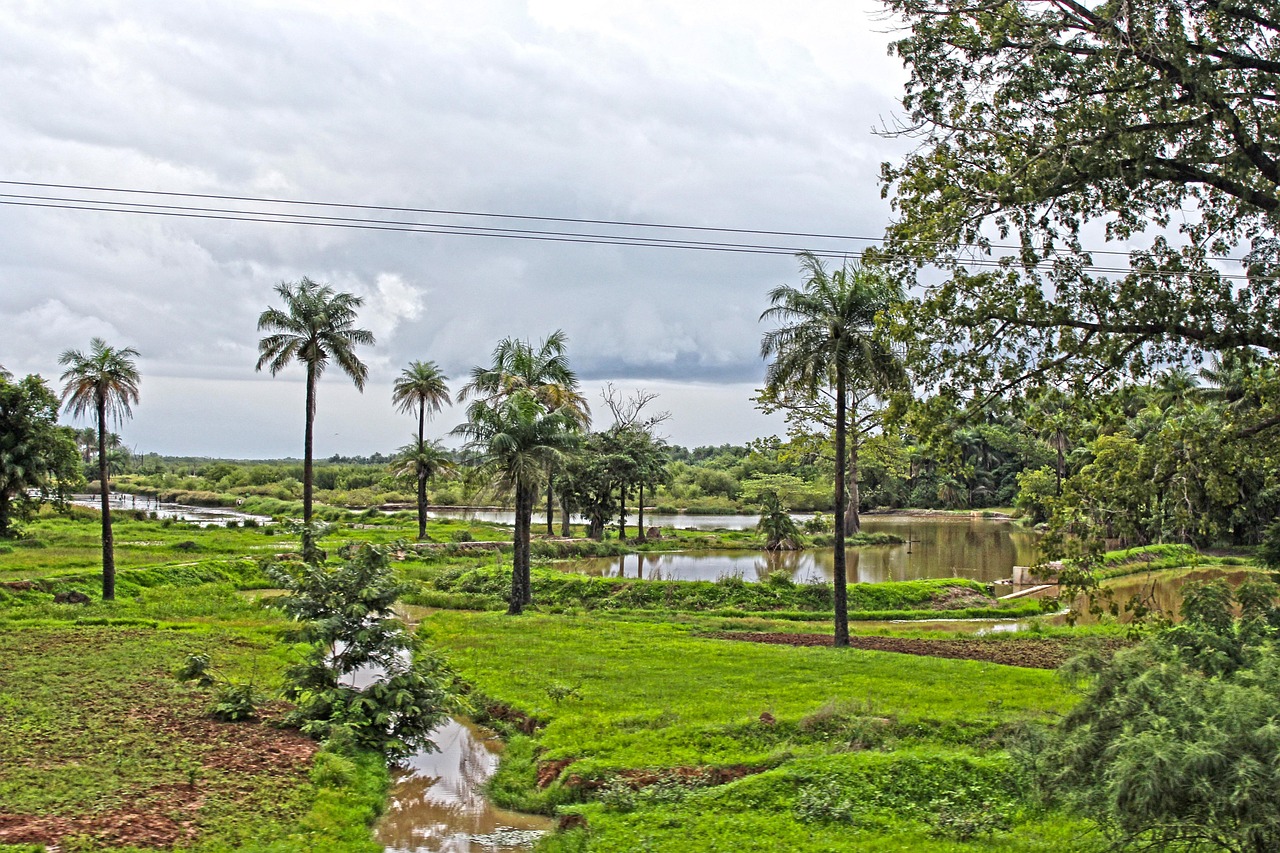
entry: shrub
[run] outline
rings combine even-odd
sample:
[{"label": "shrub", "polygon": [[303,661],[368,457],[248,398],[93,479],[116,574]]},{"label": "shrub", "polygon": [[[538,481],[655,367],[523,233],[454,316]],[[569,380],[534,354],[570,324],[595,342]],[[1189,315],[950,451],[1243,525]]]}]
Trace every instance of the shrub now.
[{"label": "shrub", "polygon": [[1184,588],[1183,624],[1165,629],[1138,646],[1118,652],[1111,661],[1096,655],[1076,659],[1066,672],[1076,678],[1084,697],[1054,731],[1032,730],[1017,754],[1047,799],[1059,798],[1109,829],[1123,843],[1158,849],[1210,847],[1232,851],[1280,850],[1280,802],[1274,795],[1273,769],[1280,760],[1280,731],[1275,724],[1275,696],[1280,694],[1280,656],[1275,647],[1280,611],[1273,605],[1278,590],[1273,584],[1248,581],[1233,593],[1222,581]]},{"label": "shrub", "polygon": [[[267,573],[290,593],[278,602],[302,624],[293,638],[310,646],[303,662],[287,671],[285,696],[298,704],[289,719],[315,738],[329,738],[338,730],[348,731],[358,747],[380,751],[394,762],[431,743],[428,736],[458,704],[453,673],[405,630],[390,610],[405,589],[396,582],[385,548],[364,544],[343,547],[343,564],[332,568],[321,561],[267,566]],[[374,669],[374,682],[362,688],[347,686],[353,672]]]}]

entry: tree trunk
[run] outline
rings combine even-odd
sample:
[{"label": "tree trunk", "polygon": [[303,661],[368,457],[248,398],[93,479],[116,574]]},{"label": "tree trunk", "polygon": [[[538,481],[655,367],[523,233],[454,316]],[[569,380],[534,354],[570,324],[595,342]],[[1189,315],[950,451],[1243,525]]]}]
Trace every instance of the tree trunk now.
[{"label": "tree trunk", "polygon": [[103,568],[102,572],[103,600],[112,602],[115,598],[115,583],[116,575],[114,561],[113,535],[110,500],[109,472],[106,451],[106,397],[100,391],[97,397],[98,439],[102,541],[102,556]]},{"label": "tree trunk", "polygon": [[637,507],[638,517],[637,528],[638,532],[637,537],[641,542],[645,541],[646,535],[645,531],[643,510],[644,500],[644,493],[643,480],[638,484],[638,502]]},{"label": "tree trunk", "polygon": [[[835,501],[834,515],[837,520],[844,518],[846,507],[845,476],[846,472],[846,408],[845,365],[838,360],[836,366],[835,454],[836,458]],[[833,564],[834,586],[834,647],[847,647],[849,643],[847,591],[847,575],[844,526],[841,522],[834,525],[834,557]]]},{"label": "tree trunk", "polygon": [[425,400],[420,400],[418,440],[417,448],[418,454],[417,487],[418,521],[418,541],[426,539],[427,498],[426,481],[427,480],[426,471],[422,464],[424,447],[425,413]]},{"label": "tree trunk", "polygon": [[625,530],[626,508],[625,504],[626,494],[626,489],[624,484],[620,488],[619,525],[619,542],[625,541]]},{"label": "tree trunk", "polygon": [[549,537],[554,535],[553,518],[553,476],[549,470],[546,493],[546,524],[547,534]]},{"label": "tree trunk", "polygon": [[565,538],[571,538],[572,533],[570,523],[570,510],[567,498],[562,492],[561,499],[561,535]]},{"label": "tree trunk", "polygon": [[531,550],[530,539],[532,511],[537,497],[537,489],[533,484],[526,488],[525,509],[525,534],[522,564],[522,598],[524,604],[532,604],[531,575]]},{"label": "tree trunk", "polygon": [[845,535],[853,535],[860,532],[860,518],[859,513],[860,499],[859,476],[859,436],[855,430],[848,437],[848,454],[849,458],[847,474],[848,490],[848,504],[844,518]]},{"label": "tree trunk", "polygon": [[524,525],[523,501],[525,492],[518,484],[515,491],[516,507],[513,541],[513,552],[512,581],[509,602],[508,615],[518,615],[522,613],[524,600],[523,589],[523,579],[521,564],[523,545],[528,540],[528,529]]},{"label": "tree trunk", "polygon": [[317,556],[313,533],[311,528],[313,495],[313,429],[316,404],[316,380],[315,363],[307,362],[306,415],[304,445],[303,516],[304,529],[302,535],[303,560],[309,563],[315,562]]},{"label": "tree trunk", "polygon": [[1055,495],[1060,497],[1062,494],[1062,482],[1064,478],[1065,470],[1065,462],[1064,453],[1065,437],[1060,437],[1055,441],[1057,453],[1056,480]]}]

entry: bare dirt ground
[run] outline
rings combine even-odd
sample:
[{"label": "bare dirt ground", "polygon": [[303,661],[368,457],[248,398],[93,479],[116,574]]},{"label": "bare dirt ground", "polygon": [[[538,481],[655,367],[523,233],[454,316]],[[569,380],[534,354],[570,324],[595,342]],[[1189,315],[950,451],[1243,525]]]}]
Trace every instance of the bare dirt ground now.
[{"label": "bare dirt ground", "polygon": [[[1034,668],[1055,669],[1081,650],[1079,644],[1065,639],[1046,638],[950,639],[926,639],[868,636],[851,636],[850,648],[901,653],[935,657],[984,661],[998,664]],[[721,632],[709,636],[721,639],[800,646],[832,646],[834,639],[829,635],[811,634],[746,632]],[[1121,641],[1108,641],[1108,647],[1121,645]]]},{"label": "bare dirt ground", "polygon": [[296,785],[304,783],[318,744],[295,731],[279,729],[265,722],[221,723],[206,716],[202,704],[194,701],[185,706],[142,704],[128,711],[129,722],[141,723],[156,733],[158,742],[204,745],[189,783],[167,784],[130,792],[126,806],[79,815],[37,815],[0,812],[0,844],[43,844],[53,849],[65,843],[91,840],[95,847],[171,848],[192,843],[200,834],[201,810],[209,797],[234,801],[253,794],[254,789]]}]

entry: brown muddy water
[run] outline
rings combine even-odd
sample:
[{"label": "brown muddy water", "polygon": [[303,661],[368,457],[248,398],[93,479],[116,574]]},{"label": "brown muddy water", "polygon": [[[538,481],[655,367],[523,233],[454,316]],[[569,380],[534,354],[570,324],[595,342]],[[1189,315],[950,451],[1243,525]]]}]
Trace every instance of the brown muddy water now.
[{"label": "brown muddy water", "polygon": [[467,721],[451,720],[432,735],[440,751],[417,753],[401,768],[393,770],[392,787],[385,812],[376,828],[376,838],[388,853],[508,853],[529,849],[555,822],[549,818],[497,809],[483,794],[483,785],[495,771],[503,745],[496,735]]},{"label": "brown muddy water", "polygon": [[[874,516],[863,518],[863,532],[892,532],[907,541],[903,544],[861,547],[847,550],[848,581],[867,583],[935,578],[966,578],[987,582],[1011,578],[1013,565],[1034,565],[1038,558],[1036,547],[1037,534],[1006,520],[963,517]],[[831,582],[834,578],[834,550],[813,548],[802,551],[769,553],[757,551],[709,551],[632,554],[620,557],[574,560],[557,565],[564,570],[599,576],[668,580],[714,580],[734,576],[750,582],[765,580],[772,572],[783,572],[795,582]]]}]

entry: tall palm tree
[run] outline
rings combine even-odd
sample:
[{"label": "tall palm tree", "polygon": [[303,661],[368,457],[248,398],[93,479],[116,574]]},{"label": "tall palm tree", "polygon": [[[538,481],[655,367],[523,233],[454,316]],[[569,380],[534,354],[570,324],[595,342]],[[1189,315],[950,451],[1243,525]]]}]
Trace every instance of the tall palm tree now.
[{"label": "tall palm tree", "polygon": [[468,408],[468,421],[454,429],[453,433],[467,439],[468,449],[476,453],[495,470],[499,484],[514,491],[516,498],[512,584],[508,613],[521,614],[524,605],[532,601],[529,567],[531,514],[542,479],[549,468],[574,446],[578,435],[574,418],[564,409],[550,410],[527,390],[522,389],[500,399],[474,401]]},{"label": "tall palm tree", "polygon": [[[563,330],[556,330],[535,349],[528,341],[505,338],[494,349],[490,366],[473,368],[470,381],[459,391],[458,400],[464,400],[469,396],[492,402],[509,396],[519,391],[527,392],[549,411],[562,411],[568,415],[577,430],[586,430],[590,425],[590,411],[585,397],[581,394],[576,373],[570,368],[565,350],[568,340]],[[553,517],[552,472],[549,468],[546,479],[547,493],[547,535],[553,534]]]},{"label": "tall palm tree", "polygon": [[[424,434],[425,422],[429,412],[433,414],[441,411],[443,406],[453,404],[447,385],[448,378],[434,361],[413,361],[393,384],[392,399],[399,412],[412,413],[416,410],[418,417],[417,447],[412,455],[415,464],[417,487],[418,521],[418,540],[425,539],[426,533],[427,494],[426,484],[430,474],[427,464],[416,464],[416,462],[430,463]],[[409,459],[402,451],[402,459]]]},{"label": "tall palm tree", "polygon": [[91,413],[96,416],[101,508],[103,567],[103,600],[115,599],[115,577],[108,460],[108,417],[118,424],[132,415],[131,405],[139,401],[138,385],[140,377],[133,359],[138,358],[138,352],[132,348],[117,349],[110,347],[102,339],[94,337],[91,341],[89,354],[76,350],[66,350],[59,356],[59,363],[67,367],[60,379],[65,383],[62,396],[65,407],[76,417]]},{"label": "tall palm tree", "polygon": [[367,330],[355,328],[356,311],[363,303],[362,298],[304,278],[295,283],[282,282],[274,289],[284,302],[284,310],[271,307],[260,313],[257,330],[272,332],[259,341],[259,357],[255,369],[259,371],[266,365],[273,376],[294,360],[302,362],[306,370],[306,401],[304,455],[303,509],[304,516],[303,549],[305,559],[312,560],[316,557],[311,529],[313,492],[313,436],[317,382],[332,358],[362,392],[367,376],[367,368],[354,353],[356,345],[374,345],[374,335]]},{"label": "tall palm tree", "polygon": [[873,388],[902,373],[901,363],[896,354],[875,333],[876,317],[903,301],[902,287],[872,267],[847,264],[834,272],[828,272],[819,257],[808,251],[799,255],[802,270],[808,277],[801,289],[782,284],[770,292],[771,307],[762,312],[761,320],[778,320],[783,324],[762,337],[761,356],[774,358],[766,373],[766,389],[780,396],[794,394],[816,396],[822,388],[835,391],[835,535],[834,540],[835,646],[848,646],[847,574],[843,519],[846,513],[847,431],[847,402],[851,384]]}]

